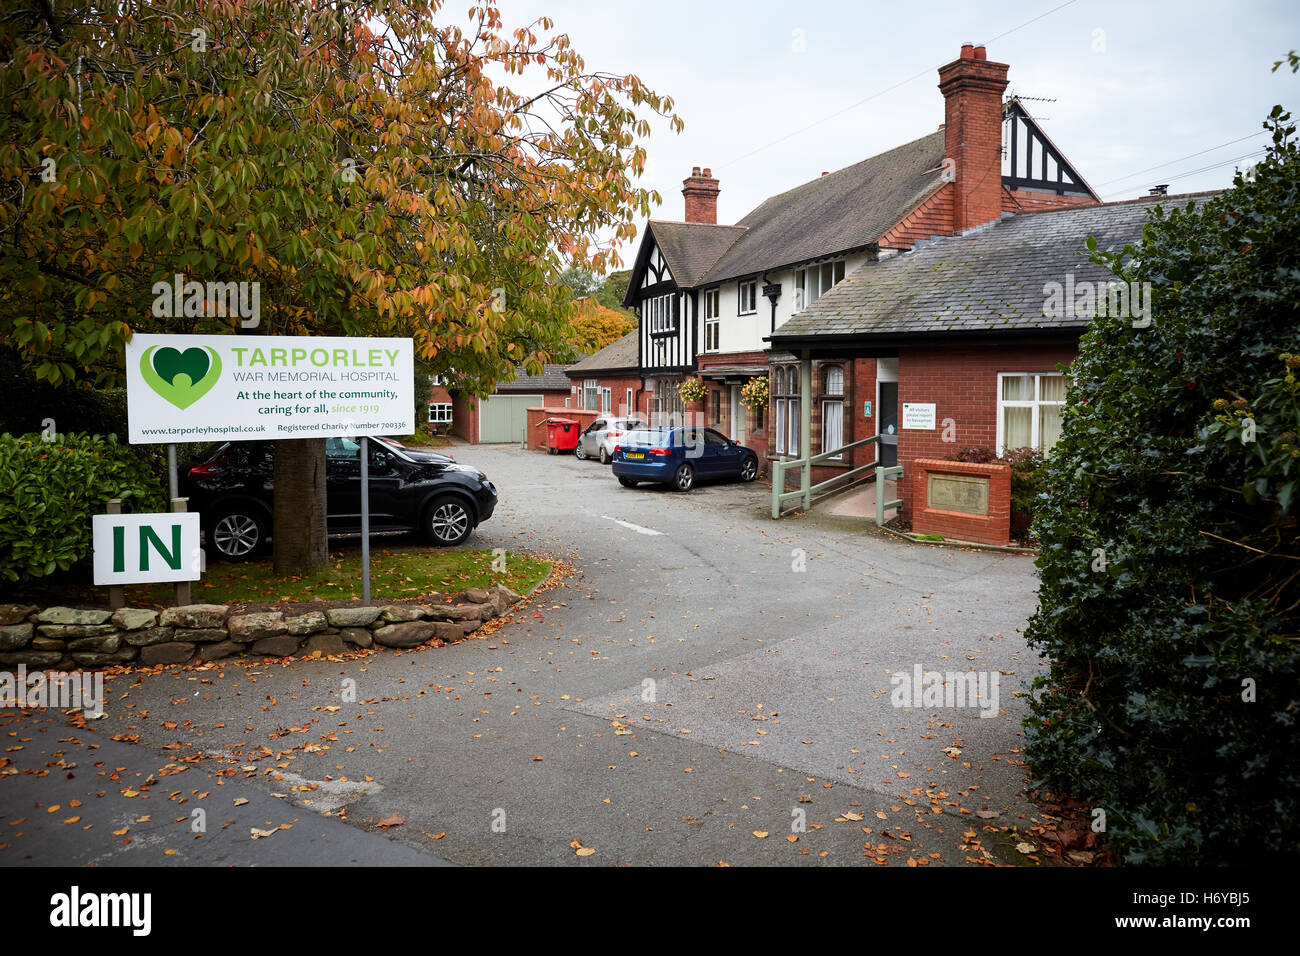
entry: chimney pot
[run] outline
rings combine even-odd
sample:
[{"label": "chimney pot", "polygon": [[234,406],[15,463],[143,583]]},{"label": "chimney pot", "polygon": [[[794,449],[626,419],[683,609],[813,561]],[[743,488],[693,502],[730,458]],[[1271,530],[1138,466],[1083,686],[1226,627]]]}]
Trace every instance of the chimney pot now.
[{"label": "chimney pot", "polygon": [[981,45],[974,48],[974,58],[978,60],[987,60],[987,55],[986,46]]},{"label": "chimney pot", "polygon": [[975,48],[973,43],[963,43],[961,47],[960,58],[973,58]]},{"label": "chimney pot", "polygon": [[720,188],[716,179],[712,178],[710,168],[705,167],[701,173],[701,167],[695,166],[692,170],[692,175],[683,181],[682,193],[685,201],[685,222],[717,225],[717,198]]},{"label": "chimney pot", "polygon": [[820,175],[824,177],[830,173],[827,171],[822,171]]}]

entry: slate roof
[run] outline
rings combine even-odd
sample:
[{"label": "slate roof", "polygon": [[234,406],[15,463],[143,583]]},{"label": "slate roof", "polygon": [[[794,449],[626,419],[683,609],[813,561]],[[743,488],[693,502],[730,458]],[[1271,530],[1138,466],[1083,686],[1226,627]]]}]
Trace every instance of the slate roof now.
[{"label": "slate roof", "polygon": [[567,368],[566,373],[570,378],[582,377],[588,373],[638,368],[638,342],[639,330],[634,330],[602,349]]},{"label": "slate roof", "polygon": [[647,225],[679,288],[690,288],[695,286],[700,278],[745,231],[744,227],[652,220]]},{"label": "slate roof", "polygon": [[[807,309],[780,326],[770,338],[772,345],[842,336],[900,337],[990,331],[1075,329],[1087,326],[1089,319],[1068,315],[1053,317],[1043,315],[1046,282],[1066,283],[1067,272],[1073,274],[1075,285],[1085,280],[1104,285],[1112,277],[1108,270],[1089,262],[1085,241],[1093,235],[1101,248],[1138,242],[1154,201],[1130,201],[1014,215],[966,236],[941,238],[916,246],[912,251],[863,265]],[[1211,192],[1162,198],[1166,208],[1215,195]]]},{"label": "slate roof", "polygon": [[500,383],[496,389],[496,393],[524,393],[540,391],[569,391],[570,384],[565,372],[568,366],[559,364],[548,364],[541,375],[527,375],[524,365],[516,367],[517,378],[510,382]]},{"label": "slate roof", "polygon": [[702,286],[864,247],[874,242],[941,186],[945,138],[942,128],[930,134],[767,199],[736,224],[746,230],[697,281]]}]

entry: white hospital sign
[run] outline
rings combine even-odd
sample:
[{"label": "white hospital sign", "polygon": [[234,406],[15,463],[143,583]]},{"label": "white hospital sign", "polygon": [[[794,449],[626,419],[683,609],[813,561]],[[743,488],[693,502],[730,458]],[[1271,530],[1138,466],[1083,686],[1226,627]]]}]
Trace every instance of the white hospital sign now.
[{"label": "white hospital sign", "polygon": [[387,338],[137,334],[126,344],[126,359],[129,442],[139,444],[218,440],[261,440],[281,438],[313,438],[361,434],[409,434],[415,430],[413,345],[411,339]]},{"label": "white hospital sign", "polygon": [[117,585],[137,583],[189,581],[199,580],[202,562],[200,547],[200,517],[198,513],[153,513],[149,514],[105,514],[92,516],[93,546],[93,579],[95,585]]},{"label": "white hospital sign", "polygon": [[936,429],[936,403],[903,403],[901,429],[932,430]]}]

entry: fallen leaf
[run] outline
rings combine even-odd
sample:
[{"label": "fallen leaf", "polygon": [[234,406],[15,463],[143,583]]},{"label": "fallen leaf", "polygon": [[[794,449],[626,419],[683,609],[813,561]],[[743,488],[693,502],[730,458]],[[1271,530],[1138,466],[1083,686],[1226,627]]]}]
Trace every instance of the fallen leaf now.
[{"label": "fallen leaf", "polygon": [[759,839],[766,839],[769,835],[768,831],[755,830],[752,835]]},{"label": "fallen leaf", "polygon": [[235,806],[241,806],[245,805],[249,803],[249,799],[242,797],[238,797],[240,798],[235,798],[233,802]]},{"label": "fallen leaf", "polygon": [[397,814],[393,814],[378,821],[378,827],[385,828],[401,825],[405,822],[405,818]]}]

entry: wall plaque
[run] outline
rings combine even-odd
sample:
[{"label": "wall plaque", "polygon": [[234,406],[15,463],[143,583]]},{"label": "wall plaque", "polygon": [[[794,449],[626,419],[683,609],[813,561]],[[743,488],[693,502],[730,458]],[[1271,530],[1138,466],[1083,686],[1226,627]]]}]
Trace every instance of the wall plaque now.
[{"label": "wall plaque", "polygon": [[929,473],[927,483],[927,507],[931,509],[959,512],[982,516],[988,516],[989,489],[990,481],[987,477],[939,474]]}]

